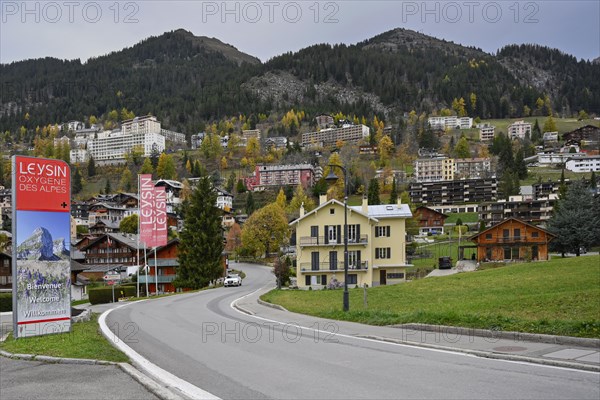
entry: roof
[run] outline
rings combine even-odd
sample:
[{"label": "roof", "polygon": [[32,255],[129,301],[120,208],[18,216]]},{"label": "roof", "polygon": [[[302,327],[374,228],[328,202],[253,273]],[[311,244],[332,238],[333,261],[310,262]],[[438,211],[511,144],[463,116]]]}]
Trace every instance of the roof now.
[{"label": "roof", "polygon": [[504,220],[488,228],[481,232],[475,234],[468,238],[468,240],[470,240],[474,241],[476,238],[501,225],[512,220],[516,221],[522,224],[533,228],[543,232],[550,236],[555,237],[557,236],[548,231],[544,229],[534,225],[528,223],[516,218],[512,217]]},{"label": "roof", "polygon": [[173,180],[169,180],[161,179],[157,181],[156,180],[155,186],[169,186],[176,189],[181,189],[183,188],[183,184],[181,182]]},{"label": "roof", "polygon": [[[368,205],[368,217],[376,219],[387,218],[412,218],[412,213],[408,205],[406,204],[391,204],[387,205]],[[362,212],[362,206],[352,206],[348,208],[356,212]]]},{"label": "roof", "polygon": [[91,268],[78,262],[71,260],[70,268],[71,272],[78,272],[88,270]]},{"label": "roof", "polygon": [[[97,243],[103,241],[106,237],[110,237],[111,239],[119,242],[132,249],[138,249],[138,234],[132,234],[127,236],[123,234],[119,233],[107,233],[91,241],[85,246],[79,250],[84,251],[91,247]],[[139,249],[145,248],[144,243],[139,242]]]},{"label": "roof", "polygon": [[419,210],[421,209],[425,209],[430,211],[431,212],[438,214],[445,218],[448,218],[449,216],[443,213],[431,208],[424,206],[420,206],[416,208],[415,213]]},{"label": "roof", "polygon": [[[303,216],[289,223],[289,225],[292,225],[309,216],[316,213],[323,208],[324,208],[333,204],[336,204],[344,208],[344,204],[339,201],[335,199],[331,199]],[[371,218],[368,215],[364,214],[360,208],[360,206],[358,210],[354,210],[352,207],[347,207],[353,211],[367,218]]]},{"label": "roof", "polygon": [[104,224],[107,228],[118,229],[120,228],[120,224],[116,222],[112,221],[108,219],[100,218],[91,228],[92,228],[100,224]]}]

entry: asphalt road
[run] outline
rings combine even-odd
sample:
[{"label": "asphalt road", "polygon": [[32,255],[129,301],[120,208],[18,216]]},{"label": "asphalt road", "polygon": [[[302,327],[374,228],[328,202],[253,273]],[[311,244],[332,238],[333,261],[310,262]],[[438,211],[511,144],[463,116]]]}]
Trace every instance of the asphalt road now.
[{"label": "asphalt road", "polygon": [[417,348],[350,337],[353,332],[341,332],[344,336],[330,334],[338,327],[334,322],[328,326],[314,326],[320,333],[288,324],[274,324],[239,312],[230,307],[233,301],[273,282],[273,275],[262,267],[240,265],[247,276],[240,288],[222,288],[135,304],[113,311],[107,321],[112,330],[132,348],[158,366],[216,396],[226,399],[357,399],[442,398],[537,399],[598,398],[600,381],[599,374],[537,365],[479,358],[462,354]]}]

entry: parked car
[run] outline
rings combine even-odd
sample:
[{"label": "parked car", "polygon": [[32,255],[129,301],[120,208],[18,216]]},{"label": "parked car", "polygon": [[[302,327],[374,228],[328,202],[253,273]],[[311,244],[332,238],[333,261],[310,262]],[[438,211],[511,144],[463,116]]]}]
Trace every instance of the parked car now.
[{"label": "parked car", "polygon": [[236,274],[228,274],[223,283],[225,287],[234,286],[241,286],[242,284],[242,280],[240,276]]}]

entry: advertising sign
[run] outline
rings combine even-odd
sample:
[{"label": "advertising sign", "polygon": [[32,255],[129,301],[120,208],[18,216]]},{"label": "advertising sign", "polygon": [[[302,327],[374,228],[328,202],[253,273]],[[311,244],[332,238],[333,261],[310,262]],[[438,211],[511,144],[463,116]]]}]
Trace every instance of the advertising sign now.
[{"label": "advertising sign", "polygon": [[154,197],[155,201],[154,219],[155,223],[155,246],[163,246],[167,244],[167,220],[166,199],[167,201],[166,188],[164,187],[155,187]]},{"label": "advertising sign", "polygon": [[146,245],[146,247],[154,247],[154,186],[151,174],[145,174],[143,175],[139,175],[140,207],[140,216],[139,220],[140,230],[140,241]]},{"label": "advertising sign", "polygon": [[70,331],[71,320],[70,241],[70,167],[63,161],[21,156],[12,156],[13,179],[12,183],[13,263],[13,312],[14,336],[18,338]]}]

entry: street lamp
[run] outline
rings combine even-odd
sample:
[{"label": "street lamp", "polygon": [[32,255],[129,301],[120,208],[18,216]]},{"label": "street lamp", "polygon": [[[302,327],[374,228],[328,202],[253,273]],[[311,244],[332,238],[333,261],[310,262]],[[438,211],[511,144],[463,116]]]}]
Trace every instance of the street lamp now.
[{"label": "street lamp", "polygon": [[344,282],[343,305],[343,311],[349,311],[349,303],[348,280],[348,228],[347,221],[348,181],[347,169],[339,165],[329,164],[330,172],[325,179],[327,183],[334,183],[338,181],[338,176],[333,172],[333,168],[336,167],[341,169],[344,175]]}]

